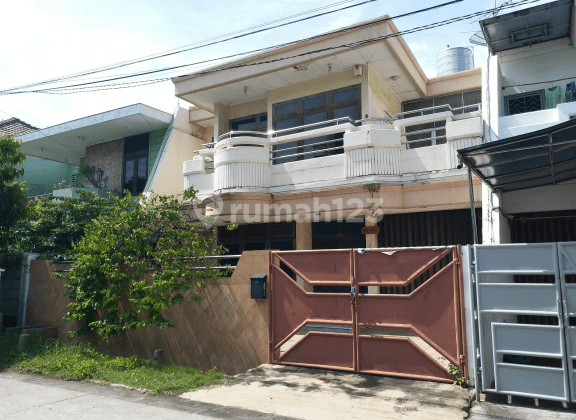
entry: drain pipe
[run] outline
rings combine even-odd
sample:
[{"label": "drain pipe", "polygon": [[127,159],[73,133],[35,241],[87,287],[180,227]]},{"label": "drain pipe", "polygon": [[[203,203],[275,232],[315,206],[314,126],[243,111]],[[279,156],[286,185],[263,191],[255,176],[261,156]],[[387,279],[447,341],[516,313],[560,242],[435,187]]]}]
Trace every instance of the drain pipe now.
[{"label": "drain pipe", "polygon": [[474,244],[478,244],[477,224],[475,210],[474,195],[472,179],[472,171],[468,165],[468,182],[470,202],[471,212],[473,235]]}]

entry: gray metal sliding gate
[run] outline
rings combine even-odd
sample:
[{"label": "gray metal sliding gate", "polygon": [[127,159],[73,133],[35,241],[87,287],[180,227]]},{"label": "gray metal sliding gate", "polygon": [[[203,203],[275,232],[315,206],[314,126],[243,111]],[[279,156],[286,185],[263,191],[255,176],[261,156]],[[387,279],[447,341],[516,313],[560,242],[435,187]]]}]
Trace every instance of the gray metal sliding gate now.
[{"label": "gray metal sliding gate", "polygon": [[576,242],[564,243],[477,245],[473,247],[472,269],[476,325],[475,344],[478,368],[476,384],[482,391],[570,402],[576,402]]}]

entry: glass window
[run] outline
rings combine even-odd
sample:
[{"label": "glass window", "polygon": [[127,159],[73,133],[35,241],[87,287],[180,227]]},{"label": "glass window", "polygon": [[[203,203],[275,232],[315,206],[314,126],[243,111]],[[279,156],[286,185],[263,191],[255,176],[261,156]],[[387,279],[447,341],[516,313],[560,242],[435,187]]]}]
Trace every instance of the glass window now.
[{"label": "glass window", "polygon": [[291,102],[289,103],[280,104],[276,106],[275,105],[274,111],[275,109],[275,115],[283,115],[297,112],[298,106],[297,102]]},{"label": "glass window", "polygon": [[[347,116],[353,119],[359,119],[360,113],[360,84],[344,88],[273,105],[274,113],[273,128],[277,130],[308,125]],[[318,137],[276,146],[273,163],[283,163],[296,160],[315,158],[343,152],[342,133],[333,135]],[[311,130],[322,128],[322,124],[287,132],[282,134],[292,134],[304,130]],[[289,158],[278,158],[289,155],[296,155]]]},{"label": "glass window", "polygon": [[537,111],[544,109],[545,102],[544,97],[544,90],[529,92],[505,97],[506,111],[506,115],[513,115],[530,112]]},{"label": "glass window", "polygon": [[323,107],[326,105],[326,96],[319,96],[321,97],[317,97],[303,100],[302,102],[302,106],[303,110],[307,110],[316,108]]},{"label": "glass window", "polygon": [[350,106],[342,108],[336,109],[333,112],[333,117],[334,119],[344,117],[348,117],[352,119],[353,120],[358,120],[359,118],[359,106],[357,105],[353,105],[355,106]]},{"label": "glass window", "polygon": [[124,162],[123,186],[123,190],[128,190],[133,195],[137,195],[143,192],[147,183],[148,169],[149,137],[149,133],[128,137],[124,139],[124,154],[123,158]]},{"label": "glass window", "polygon": [[333,94],[332,98],[332,102],[334,103],[354,100],[358,99],[359,95],[359,89],[357,88],[353,88],[355,89],[351,89],[342,91],[338,91]]}]

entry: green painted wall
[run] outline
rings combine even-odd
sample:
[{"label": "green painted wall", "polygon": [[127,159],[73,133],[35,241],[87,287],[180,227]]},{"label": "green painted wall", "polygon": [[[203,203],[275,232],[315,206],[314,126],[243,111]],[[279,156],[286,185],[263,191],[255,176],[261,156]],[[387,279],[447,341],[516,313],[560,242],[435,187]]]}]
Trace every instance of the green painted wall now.
[{"label": "green painted wall", "polygon": [[24,174],[19,180],[19,182],[26,181],[27,196],[32,196],[36,195],[52,193],[54,184],[61,182],[63,180],[69,184],[71,181],[71,175],[78,172],[78,166],[67,164],[30,156],[26,160],[21,166],[24,170]]},{"label": "green painted wall", "polygon": [[167,130],[168,129],[162,129],[150,132],[149,143],[149,152],[148,167],[149,165],[148,171],[150,177],[154,165],[159,154],[162,143]]}]

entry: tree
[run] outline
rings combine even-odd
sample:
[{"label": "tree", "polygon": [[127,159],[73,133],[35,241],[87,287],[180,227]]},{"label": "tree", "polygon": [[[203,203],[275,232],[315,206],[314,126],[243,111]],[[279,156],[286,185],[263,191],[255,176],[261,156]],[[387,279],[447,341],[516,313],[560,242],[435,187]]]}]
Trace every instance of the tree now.
[{"label": "tree", "polygon": [[[206,286],[206,281],[214,280],[221,275],[220,270],[214,268],[215,260],[202,258],[220,252],[217,246],[214,230],[207,230],[200,225],[191,223],[180,210],[179,196],[152,196],[145,202],[142,196],[136,202],[126,190],[125,198],[110,196],[112,210],[104,213],[86,227],[84,236],[74,248],[75,264],[66,276],[65,295],[73,300],[64,319],[85,321],[82,327],[72,335],[78,336],[93,332],[106,339],[121,331],[155,326],[159,329],[174,326],[173,322],[165,318],[164,311],[173,305],[181,303],[185,298],[200,302],[200,289]],[[194,198],[194,191],[183,194],[185,199]]]},{"label": "tree", "polygon": [[26,215],[27,206],[24,182],[17,182],[16,178],[23,175],[23,169],[18,167],[26,160],[26,155],[19,151],[21,141],[15,140],[13,135],[7,136],[0,136],[0,250],[7,246],[10,236],[8,231],[15,223]]},{"label": "tree", "polygon": [[41,254],[43,258],[57,260],[70,259],[73,246],[79,242],[84,235],[86,227],[91,224],[93,220],[110,210],[113,204],[109,199],[102,198],[91,192],[77,190],[78,196],[73,198],[63,197],[50,197],[38,198],[30,203],[27,216],[14,225],[10,232],[12,241],[9,249],[18,252],[33,252]]}]

